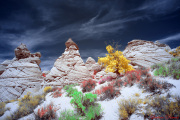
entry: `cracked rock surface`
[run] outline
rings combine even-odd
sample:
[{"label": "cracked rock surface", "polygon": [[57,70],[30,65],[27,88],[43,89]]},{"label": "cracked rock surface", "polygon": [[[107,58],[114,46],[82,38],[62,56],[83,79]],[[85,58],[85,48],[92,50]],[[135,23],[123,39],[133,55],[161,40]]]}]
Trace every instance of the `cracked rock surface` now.
[{"label": "cracked rock surface", "polygon": [[41,54],[39,52],[32,54],[26,47],[26,45],[22,44],[16,48],[15,51],[15,55],[16,57],[11,60],[6,60],[0,65],[4,67],[1,75],[0,76],[0,102],[3,102],[8,100],[17,99],[22,96],[28,92],[32,92],[34,90],[38,90],[40,87],[43,80],[42,76],[40,75],[42,74],[41,70],[39,66],[40,62],[41,62],[40,59]]},{"label": "cracked rock surface", "polygon": [[149,67],[154,64],[159,62],[166,61],[172,58],[173,56],[167,52],[166,53],[165,49],[169,50],[171,49],[168,45],[159,43],[158,41],[153,42],[149,41],[141,40],[133,40],[129,42],[128,43],[128,44],[123,52],[123,55],[129,60],[131,60],[131,64],[134,66],[136,65],[138,66]]}]

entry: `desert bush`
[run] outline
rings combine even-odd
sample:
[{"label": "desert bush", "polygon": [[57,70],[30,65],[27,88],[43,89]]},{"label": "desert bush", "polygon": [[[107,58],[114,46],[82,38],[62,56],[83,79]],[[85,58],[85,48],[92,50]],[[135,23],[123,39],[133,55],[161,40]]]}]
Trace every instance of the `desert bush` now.
[{"label": "desert bush", "polygon": [[82,88],[82,92],[88,92],[95,88],[96,84],[96,81],[95,81],[91,79],[90,79],[86,81],[83,81],[81,86]]},{"label": "desert bush", "polygon": [[130,61],[128,60],[124,57],[122,52],[117,50],[115,52],[114,49],[111,45],[108,45],[106,48],[109,54],[106,54],[106,57],[101,57],[103,58],[98,57],[98,63],[105,67],[106,67],[106,72],[115,72],[121,74],[122,72],[122,74],[128,71],[134,70],[132,66],[130,65],[129,64]]},{"label": "desert bush", "polygon": [[[156,95],[149,103],[147,107],[147,108],[151,107],[155,110],[153,115],[150,116],[160,116],[167,119],[178,118],[180,115],[180,104],[178,100],[177,99],[174,101],[170,101],[170,99],[168,97]],[[149,117],[150,119],[152,118],[150,117]]]},{"label": "desert bush", "polygon": [[46,107],[39,108],[37,114],[35,114],[35,116],[36,120],[51,120],[56,118],[56,108],[54,108],[52,103]]},{"label": "desert bush", "polygon": [[158,81],[152,77],[150,76],[151,77],[147,77],[145,78],[140,80],[139,87],[142,88],[143,88],[147,91],[154,92],[158,90],[159,88],[159,90],[162,89],[162,83],[159,81]]},{"label": "desert bush", "polygon": [[72,87],[74,87],[74,85],[67,85],[63,88],[66,90],[67,94],[67,96],[72,97],[71,95],[72,95],[74,91],[77,91],[77,89]]},{"label": "desert bush", "polygon": [[101,95],[101,90],[97,89],[99,90],[96,90],[92,93],[94,94]]},{"label": "desert bush", "polygon": [[74,105],[78,113],[82,116],[86,115],[85,114],[85,110],[87,110],[90,106],[94,106],[96,105],[95,102],[97,100],[97,96],[96,94],[88,93],[84,95],[86,96],[83,96],[82,92],[78,92],[76,89],[72,95],[73,98],[71,99],[70,103]]},{"label": "desert bush", "polygon": [[86,116],[85,120],[99,120],[102,116],[102,112],[101,105],[97,105],[99,106],[90,106],[88,110],[85,114],[86,114]]},{"label": "desert bush", "polygon": [[60,113],[60,115],[59,120],[79,120],[80,115],[76,114],[72,111],[71,110],[67,110],[66,112],[66,110]]},{"label": "desert bush", "polygon": [[148,69],[145,67],[140,67],[136,70],[140,72],[141,76],[147,76],[147,74],[149,74],[150,69]]},{"label": "desert bush", "polygon": [[52,87],[50,86],[48,86],[44,88],[44,92],[45,94],[52,91]]},{"label": "desert bush", "polygon": [[40,104],[43,99],[44,98],[40,95],[32,96],[30,96],[30,93],[27,93],[27,95],[23,95],[25,96],[17,101],[19,101],[19,106],[17,111],[11,116],[13,120],[14,119],[17,119],[27,115],[33,112],[33,111],[36,107],[36,106]]},{"label": "desert bush", "polygon": [[171,58],[173,59],[166,61],[168,62],[158,63],[160,64],[155,64],[152,66],[151,67],[152,70],[157,69],[154,71],[154,75],[157,76],[165,77],[169,76],[173,77],[173,78],[178,80],[179,78],[180,80],[180,62],[179,64],[180,58]]},{"label": "desert bush", "polygon": [[113,85],[113,87],[121,87],[122,86],[124,82],[120,79],[118,79],[116,80],[111,82],[111,85]]},{"label": "desert bush", "polygon": [[2,116],[4,114],[5,110],[5,105],[7,105],[3,102],[1,102],[0,105],[0,116]]},{"label": "desert bush", "polygon": [[134,70],[126,72],[125,77],[125,81],[126,81],[128,85],[133,86],[134,84],[135,83],[140,81],[141,77],[141,71],[139,70]]},{"label": "desert bush", "polygon": [[63,88],[54,87],[52,90],[54,92],[50,95],[53,95],[54,98],[61,97],[62,95],[61,89]]},{"label": "desert bush", "polygon": [[129,119],[129,118],[135,111],[136,109],[137,111],[137,107],[139,103],[139,99],[130,99],[126,100],[125,99],[121,100],[119,103],[118,101],[119,107],[119,112],[120,118],[125,120],[128,119]]},{"label": "desert bush", "polygon": [[111,99],[112,99],[116,96],[120,94],[119,90],[115,90],[115,88],[111,85],[110,84],[107,86],[101,87],[101,92],[102,96],[100,96],[100,100]]}]

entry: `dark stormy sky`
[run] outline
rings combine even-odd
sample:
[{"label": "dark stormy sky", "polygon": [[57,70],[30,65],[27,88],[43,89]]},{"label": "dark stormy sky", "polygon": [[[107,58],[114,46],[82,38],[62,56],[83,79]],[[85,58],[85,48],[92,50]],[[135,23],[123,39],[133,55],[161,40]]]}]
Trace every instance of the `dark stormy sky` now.
[{"label": "dark stormy sky", "polygon": [[40,64],[42,71],[51,69],[56,59],[64,52],[65,47],[65,43],[70,37],[77,43],[80,49],[80,53],[83,60],[86,61],[87,57],[92,57],[97,61],[98,57],[105,56],[106,51],[105,46],[106,46],[105,41],[109,43],[114,40],[122,46],[118,49],[123,51],[128,42],[134,39],[139,39],[151,41],[159,40],[162,43],[168,44],[172,49],[180,45],[180,0],[0,0],[0,63],[7,59],[12,59],[14,56],[14,49],[22,43],[26,44],[27,47],[32,53],[37,52],[41,52],[42,55]]}]

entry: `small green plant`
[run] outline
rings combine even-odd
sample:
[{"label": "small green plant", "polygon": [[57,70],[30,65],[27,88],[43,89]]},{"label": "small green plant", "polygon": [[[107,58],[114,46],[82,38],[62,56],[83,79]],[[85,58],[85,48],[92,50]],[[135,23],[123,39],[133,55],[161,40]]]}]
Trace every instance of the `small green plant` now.
[{"label": "small green plant", "polygon": [[72,95],[74,91],[77,91],[77,89],[72,87],[74,87],[74,85],[66,85],[64,88],[68,94],[67,95],[67,96],[72,97],[71,95]]},{"label": "small green plant", "polygon": [[96,120],[101,118],[102,117],[101,112],[102,112],[101,105],[97,105],[99,106],[90,106],[88,110],[85,114],[86,114],[86,116],[85,120]]},{"label": "small green plant", "polygon": [[59,120],[79,120],[80,115],[76,114],[71,110],[66,110],[68,111],[64,111],[60,113],[60,115]]},{"label": "small green plant", "polygon": [[171,58],[173,59],[169,60],[166,62],[161,63],[152,65],[151,68],[152,70],[156,69],[154,72],[154,76],[158,76],[165,77],[170,76],[174,78],[175,79],[179,80],[180,78],[180,57],[175,57],[177,58]]}]

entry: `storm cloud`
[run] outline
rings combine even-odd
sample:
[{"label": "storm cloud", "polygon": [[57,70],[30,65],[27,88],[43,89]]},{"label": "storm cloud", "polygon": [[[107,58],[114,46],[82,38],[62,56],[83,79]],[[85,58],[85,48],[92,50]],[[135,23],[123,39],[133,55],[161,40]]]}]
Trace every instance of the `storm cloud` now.
[{"label": "storm cloud", "polygon": [[152,41],[160,40],[159,41],[167,44],[172,48],[176,47],[180,42],[179,36],[180,32],[180,23],[179,25],[180,17],[180,0],[165,0],[161,1],[151,0],[50,0],[1,0],[0,3],[0,62],[2,62],[6,59],[12,59],[14,56],[14,49],[22,43],[26,44],[28,49],[32,52],[41,52],[42,56],[41,61],[41,66],[42,70],[50,70],[57,58],[64,52],[65,47],[65,43],[70,37],[77,43],[80,49],[80,54],[84,61],[86,61],[87,57],[93,57],[97,62],[97,58],[105,55],[106,51],[104,41],[108,42],[114,40],[123,46],[119,50],[124,49],[128,42],[134,39],[140,39]]}]

